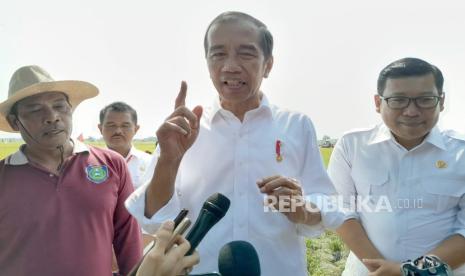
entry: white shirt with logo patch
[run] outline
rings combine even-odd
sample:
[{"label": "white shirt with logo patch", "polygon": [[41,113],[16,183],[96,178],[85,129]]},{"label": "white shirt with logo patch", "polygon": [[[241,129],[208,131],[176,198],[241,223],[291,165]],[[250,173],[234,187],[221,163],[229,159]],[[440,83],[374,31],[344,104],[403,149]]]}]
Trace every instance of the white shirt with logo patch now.
[{"label": "white shirt with logo patch", "polygon": [[[383,124],[370,129],[353,131],[346,134],[339,140],[333,151],[328,168],[328,172],[339,194],[343,195],[345,207],[349,208],[351,197],[358,196],[357,206],[362,208],[348,212],[346,219],[354,218],[359,220],[372,243],[386,259],[399,262],[414,259],[427,253],[453,234],[465,235],[465,138],[452,131],[441,132],[436,126],[420,145],[409,151],[397,143],[388,128]],[[368,271],[352,252],[346,264],[346,269],[343,275],[367,275]],[[456,275],[465,275],[465,265],[455,271]]]},{"label": "white shirt with logo patch", "polygon": [[[314,128],[310,119],[302,114],[281,109],[270,104],[264,95],[259,107],[246,113],[242,123],[230,112],[221,108],[217,100],[212,108],[205,109],[201,122],[199,136],[194,144],[186,153],[181,162],[176,179],[175,193],[169,202],[150,219],[144,216],[145,197],[146,185],[142,186],[131,195],[126,202],[127,208],[147,231],[153,232],[160,223],[168,219],[173,219],[183,207],[189,210],[189,217],[194,223],[204,202],[211,195],[219,191],[231,200],[231,206],[226,214],[207,234],[198,247],[201,261],[194,268],[193,273],[204,273],[218,270],[218,254],[223,245],[234,240],[244,240],[250,242],[258,252],[262,274],[268,276],[281,276],[286,275],[307,276],[306,250],[304,238],[319,235],[326,228],[335,228],[342,223],[343,217],[339,212],[328,212],[322,205],[322,222],[313,226],[292,223],[284,214],[264,211],[264,196],[258,189],[256,181],[265,177],[281,175],[298,179],[309,202],[325,196],[335,193],[322,162]],[[281,142],[280,150],[281,162],[277,156],[276,143]],[[155,160],[148,171],[153,171]]]}]

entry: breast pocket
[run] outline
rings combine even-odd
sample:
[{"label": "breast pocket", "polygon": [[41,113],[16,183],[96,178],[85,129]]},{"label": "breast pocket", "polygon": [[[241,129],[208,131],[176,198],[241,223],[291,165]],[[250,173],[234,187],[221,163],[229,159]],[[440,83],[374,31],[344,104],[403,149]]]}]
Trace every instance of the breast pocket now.
[{"label": "breast pocket", "polygon": [[359,212],[368,213],[384,210],[390,210],[391,202],[391,192],[392,188],[389,184],[389,175],[388,171],[373,170],[371,171],[366,170],[360,171],[356,170],[352,172],[352,177],[354,181],[357,195],[351,202],[356,202],[356,207]]},{"label": "breast pocket", "polygon": [[430,177],[422,181],[422,186],[426,193],[426,197],[423,201],[423,206],[426,208],[430,208],[437,213],[447,212],[449,210],[454,208],[458,208],[459,203],[461,198],[465,195],[465,180],[457,179],[447,179],[439,177]]},{"label": "breast pocket", "polygon": [[357,194],[363,196],[373,196],[386,195],[389,191],[388,183],[389,181],[389,176],[388,172],[382,172],[366,171],[362,172],[358,171],[352,171],[352,178],[354,181]]}]

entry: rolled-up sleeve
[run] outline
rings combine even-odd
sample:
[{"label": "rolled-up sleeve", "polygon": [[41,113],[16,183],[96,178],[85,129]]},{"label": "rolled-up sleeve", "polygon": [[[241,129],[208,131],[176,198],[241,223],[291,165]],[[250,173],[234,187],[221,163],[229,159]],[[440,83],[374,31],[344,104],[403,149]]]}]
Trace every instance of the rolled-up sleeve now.
[{"label": "rolled-up sleeve", "polygon": [[342,201],[337,200],[342,203],[343,206],[339,206],[339,210],[343,210],[345,216],[345,220],[352,219],[352,218],[359,219],[359,216],[354,207],[351,199],[356,197],[356,191],[355,184],[352,179],[351,174],[351,166],[348,160],[347,152],[344,143],[344,136],[337,143],[331,155],[328,168],[328,173],[331,180],[337,192],[339,197],[342,197]]},{"label": "rolled-up sleeve", "polygon": [[159,210],[151,217],[147,218],[145,215],[146,196],[147,189],[153,176],[153,172],[156,166],[156,162],[158,158],[158,152],[154,152],[154,157],[149,168],[152,172],[148,175],[144,176],[145,184],[141,186],[129,196],[125,203],[126,208],[132,216],[136,218],[144,231],[150,234],[154,234],[161,224],[165,221],[174,219],[179,212],[181,208],[179,196],[176,187],[174,193],[170,200]]},{"label": "rolled-up sleeve", "polygon": [[145,215],[146,191],[148,187],[149,183],[147,183],[140,187],[126,200],[125,205],[130,214],[137,219],[143,230],[150,234],[154,234],[161,224],[165,221],[174,219],[180,210],[180,201],[178,197],[176,191],[168,202],[150,218],[147,218]]},{"label": "rolled-up sleeve", "polygon": [[321,222],[315,225],[296,224],[298,234],[307,237],[314,237],[319,235],[326,229],[335,229],[343,223],[344,219],[344,214],[334,205],[333,196],[337,193],[324,167],[319,147],[317,143],[316,133],[312,123],[309,118],[306,127],[308,127],[307,143],[305,147],[306,153],[304,165],[301,172],[300,181],[302,184],[303,191],[306,201],[312,203],[319,209],[321,216]]},{"label": "rolled-up sleeve", "polygon": [[124,203],[133,190],[133,187],[127,166],[121,158],[120,186],[119,186],[117,204],[114,213],[114,235],[113,244],[120,271],[125,276],[135,264],[139,261],[142,256],[142,243],[139,225],[138,225],[136,221],[128,212],[124,206]]}]

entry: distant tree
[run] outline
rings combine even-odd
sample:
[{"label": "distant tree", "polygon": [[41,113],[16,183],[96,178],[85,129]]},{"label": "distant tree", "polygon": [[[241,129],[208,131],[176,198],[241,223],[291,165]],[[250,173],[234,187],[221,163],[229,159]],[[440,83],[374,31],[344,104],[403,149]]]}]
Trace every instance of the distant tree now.
[{"label": "distant tree", "polygon": [[330,148],[334,145],[332,145],[330,136],[326,135],[325,134],[322,138],[321,143],[321,147],[324,148]]}]

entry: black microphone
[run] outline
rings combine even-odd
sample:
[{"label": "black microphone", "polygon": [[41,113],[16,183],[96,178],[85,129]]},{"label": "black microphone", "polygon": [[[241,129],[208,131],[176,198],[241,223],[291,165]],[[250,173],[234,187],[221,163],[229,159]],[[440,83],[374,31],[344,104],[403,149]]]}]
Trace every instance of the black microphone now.
[{"label": "black microphone", "polygon": [[225,215],[229,208],[230,204],[230,200],[225,196],[219,193],[215,193],[208,198],[205,202],[194,225],[186,236],[186,239],[190,242],[191,248],[185,255],[191,255],[194,251],[200,242],[211,228]]},{"label": "black microphone", "polygon": [[261,272],[259,259],[256,251],[252,244],[248,242],[244,241],[233,241],[224,245],[221,249],[219,255],[218,262],[218,266],[221,276],[260,276]]}]

